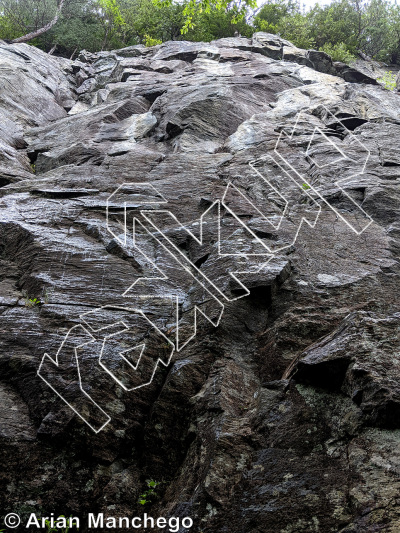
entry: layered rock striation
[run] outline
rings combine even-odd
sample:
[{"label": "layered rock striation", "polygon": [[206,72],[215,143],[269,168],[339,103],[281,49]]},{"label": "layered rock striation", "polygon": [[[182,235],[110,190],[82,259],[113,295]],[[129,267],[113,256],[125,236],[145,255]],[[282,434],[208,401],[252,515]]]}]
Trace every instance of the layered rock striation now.
[{"label": "layered rock striation", "polygon": [[[399,95],[380,86],[368,65],[347,66],[321,52],[301,50],[274,35],[259,33],[251,38],[228,38],[209,43],[170,42],[150,48],[139,46],[94,54],[82,52],[75,61],[52,57],[28,45],[0,44],[0,310],[1,318],[0,359],[1,513],[84,516],[93,511],[119,517],[139,515],[193,517],[193,530],[206,533],[399,532],[400,446],[400,308],[400,214]],[[144,506],[137,501],[151,479],[161,483]],[[142,345],[148,350],[135,371],[120,354],[130,352],[135,365]],[[156,358],[162,360],[149,380]]]}]

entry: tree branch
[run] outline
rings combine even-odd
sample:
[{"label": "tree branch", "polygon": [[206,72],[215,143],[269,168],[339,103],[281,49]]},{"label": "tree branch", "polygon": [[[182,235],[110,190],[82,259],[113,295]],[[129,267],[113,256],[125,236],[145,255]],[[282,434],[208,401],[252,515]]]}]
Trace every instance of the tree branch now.
[{"label": "tree branch", "polygon": [[61,13],[62,8],[65,0],[60,0],[59,7],[58,5],[57,11],[53,19],[47,24],[41,28],[16,39],[12,40],[11,43],[21,43],[29,41],[41,35],[49,30],[56,24]]}]

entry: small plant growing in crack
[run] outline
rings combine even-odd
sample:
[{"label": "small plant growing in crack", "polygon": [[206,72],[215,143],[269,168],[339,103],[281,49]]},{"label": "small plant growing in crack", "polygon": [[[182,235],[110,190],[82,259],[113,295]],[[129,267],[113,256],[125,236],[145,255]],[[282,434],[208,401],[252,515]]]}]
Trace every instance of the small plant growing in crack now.
[{"label": "small plant growing in crack", "polygon": [[146,480],[146,482],[148,489],[139,496],[138,503],[141,505],[146,505],[146,504],[151,502],[153,496],[153,498],[157,496],[157,494],[155,490],[161,483],[153,480]]},{"label": "small plant growing in crack", "polygon": [[50,299],[51,294],[49,290],[47,289],[43,289],[41,298],[29,296],[27,292],[25,291],[22,292],[25,302],[25,306],[31,308],[39,306],[46,304],[48,304]]},{"label": "small plant growing in crack", "polygon": [[304,205],[309,206],[311,205],[313,201],[311,197],[310,196],[312,186],[305,182],[303,182],[301,186],[301,187],[303,190],[304,191],[309,191],[306,195],[302,194],[302,197],[300,201],[301,204],[306,204]]},{"label": "small plant growing in crack", "polygon": [[[59,530],[58,528],[53,526],[49,520],[45,520],[45,523],[47,527],[47,532],[45,533],[68,533],[70,529],[70,525],[68,525],[64,528]],[[62,515],[57,518],[59,519],[63,519],[67,518],[63,515]],[[67,521],[63,522],[66,523],[66,522]]]},{"label": "small plant growing in crack", "polygon": [[24,296],[25,302],[25,306],[31,308],[36,307],[42,304],[42,301],[38,298],[31,298],[27,295]]}]

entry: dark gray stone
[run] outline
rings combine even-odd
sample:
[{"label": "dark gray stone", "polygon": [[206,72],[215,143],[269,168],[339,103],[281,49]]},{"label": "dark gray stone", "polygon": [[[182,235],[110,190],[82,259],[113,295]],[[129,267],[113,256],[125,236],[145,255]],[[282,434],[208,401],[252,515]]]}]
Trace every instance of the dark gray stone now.
[{"label": "dark gray stone", "polygon": [[[29,46],[0,44],[0,372],[0,465],[4,490],[0,491],[0,509],[48,517],[51,512],[82,517],[93,510],[116,516],[192,516],[195,530],[207,533],[361,533],[400,530],[397,501],[400,488],[399,416],[400,170],[397,142],[400,125],[399,95],[376,84],[372,66],[335,64],[324,52],[300,50],[278,36],[259,32],[251,38],[225,38],[211,43],[171,42],[153,47],[134,46],[110,52],[80,53],[76,61],[57,59]],[[88,312],[97,334],[112,321],[131,325],[132,313],[119,308],[139,306],[165,334],[164,347],[153,345],[153,356],[163,358],[174,329],[170,298],[179,298],[181,335],[191,336],[194,305],[202,305],[214,321],[221,310],[198,282],[206,276],[214,281],[225,309],[218,327],[200,318],[198,335],[165,366],[160,365],[150,385],[127,393],[98,365],[102,341],[87,344],[80,316]],[[73,330],[84,388],[113,420],[97,435],[36,375],[45,352],[54,358],[68,332]],[[189,269],[171,266],[170,254],[153,236],[154,228],[136,232],[141,251],[123,240],[125,205],[129,222],[135,217],[145,226],[144,210],[159,225],[181,259],[193,262]],[[68,399],[83,398],[72,352],[51,375]],[[153,342],[148,323],[134,323],[135,332],[124,337],[117,349],[128,350],[133,340]],[[137,501],[146,488],[145,479],[163,481],[145,509]],[[213,202],[224,198],[219,242]],[[107,344],[105,356],[113,368],[121,369],[113,347]],[[133,283],[149,273],[145,294]],[[200,246],[199,220],[208,209]],[[357,232],[368,216],[374,220],[364,232]],[[242,253],[234,257],[220,256],[223,249]],[[244,294],[240,281],[250,290],[246,297],[233,299]],[[162,281],[154,264],[169,276]],[[264,245],[275,255],[268,263]],[[257,262],[261,249],[265,264]],[[149,295],[169,298],[140,298]]]}]

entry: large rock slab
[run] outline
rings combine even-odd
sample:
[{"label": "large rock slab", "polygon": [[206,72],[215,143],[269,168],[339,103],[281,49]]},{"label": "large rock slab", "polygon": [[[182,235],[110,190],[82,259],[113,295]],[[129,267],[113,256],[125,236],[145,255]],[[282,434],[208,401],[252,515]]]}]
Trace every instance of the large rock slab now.
[{"label": "large rock slab", "polygon": [[[211,43],[171,42],[153,47],[136,46],[95,54],[82,51],[75,62],[52,57],[30,46],[0,43],[0,315],[0,401],[1,472],[4,489],[0,494],[0,508],[27,517],[32,511],[47,517],[52,512],[83,517],[94,510],[115,516],[192,516],[196,531],[229,533],[398,532],[399,451],[399,376],[400,226],[399,95],[375,83],[380,71],[360,63],[350,66],[336,63],[323,52],[301,50],[278,36],[260,32],[249,38],[223,38]],[[149,478],[161,483],[145,508],[137,502]],[[134,388],[155,359],[162,361],[148,386]],[[131,372],[144,342],[150,347],[143,358],[144,370]],[[39,367],[64,395],[63,401],[38,375]],[[121,323],[130,329],[119,338]],[[172,354],[170,345],[180,342],[179,349]],[[130,367],[120,354],[129,352]]]},{"label": "large rock slab", "polygon": [[357,312],[348,316],[338,329],[306,351],[293,369],[292,374],[296,381],[334,390],[339,388],[360,407],[368,425],[376,425],[380,427],[399,428],[400,389],[397,383],[397,378],[399,371],[397,354],[400,341],[400,314],[396,313],[388,317],[366,312]]}]

